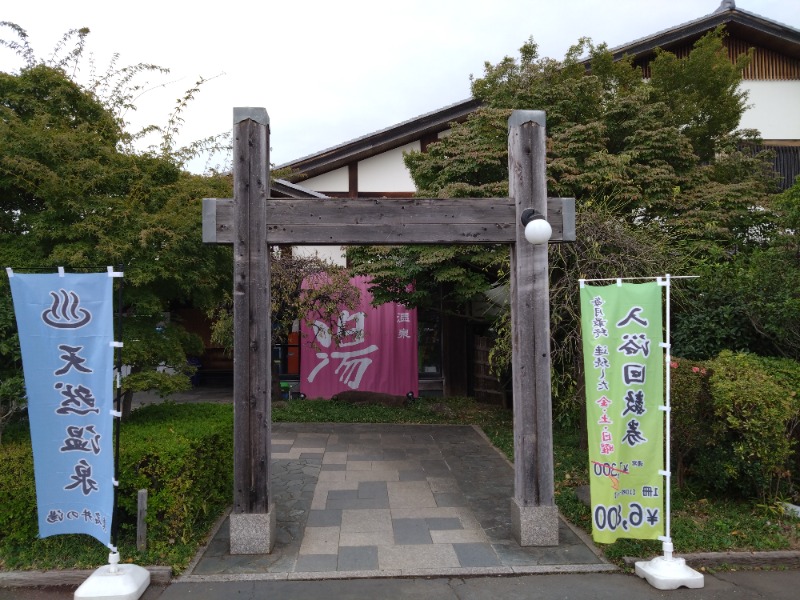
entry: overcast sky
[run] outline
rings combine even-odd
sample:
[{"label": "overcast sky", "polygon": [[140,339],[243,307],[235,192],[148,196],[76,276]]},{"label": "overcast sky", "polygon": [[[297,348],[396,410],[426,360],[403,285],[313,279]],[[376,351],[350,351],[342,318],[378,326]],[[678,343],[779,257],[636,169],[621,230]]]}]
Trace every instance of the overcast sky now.
[{"label": "overcast sky", "polygon": [[[169,76],[147,76],[151,85],[166,84],[139,97],[137,113],[128,115],[133,130],[148,123],[164,124],[176,100],[201,76],[209,80],[186,111],[182,143],[231,129],[233,106],[264,106],[270,115],[272,162],[282,164],[469,98],[469,75],[481,76],[485,62],[497,63],[505,56],[517,56],[517,50],[531,35],[540,47],[540,55],[560,59],[581,35],[614,47],[709,14],[718,8],[721,0],[316,0],[276,1],[138,0],[124,3],[107,0],[34,0],[3,3],[0,18],[25,28],[37,57],[48,58],[66,30],[88,27],[91,31],[86,48],[102,72],[116,52],[120,55],[118,66],[151,62],[170,69]],[[800,29],[800,0],[736,0],[737,7]],[[24,64],[11,50],[0,47],[0,71],[15,72]],[[1,29],[0,39],[15,39],[10,29]],[[88,60],[78,78],[89,76]]]}]

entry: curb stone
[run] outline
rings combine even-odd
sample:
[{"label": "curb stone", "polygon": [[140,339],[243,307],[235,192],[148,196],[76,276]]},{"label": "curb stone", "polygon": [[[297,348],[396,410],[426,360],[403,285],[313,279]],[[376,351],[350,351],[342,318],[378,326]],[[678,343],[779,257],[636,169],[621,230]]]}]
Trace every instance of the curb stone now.
[{"label": "curb stone", "polygon": [[[0,572],[0,588],[54,586],[77,586],[84,582],[96,569],[81,570],[77,569],[66,569],[64,570],[36,571],[18,571]],[[146,569],[150,572],[151,584],[160,585],[168,585],[172,579],[172,568],[165,566],[147,566]]]},{"label": "curb stone", "polygon": [[[736,567],[756,568],[763,567],[779,567],[796,568],[800,567],[800,551],[754,551],[752,552],[716,552],[675,554],[676,557],[684,558],[687,564],[693,568],[709,568]],[[633,557],[624,557],[623,561],[627,567],[634,568],[635,562],[649,559]]]}]

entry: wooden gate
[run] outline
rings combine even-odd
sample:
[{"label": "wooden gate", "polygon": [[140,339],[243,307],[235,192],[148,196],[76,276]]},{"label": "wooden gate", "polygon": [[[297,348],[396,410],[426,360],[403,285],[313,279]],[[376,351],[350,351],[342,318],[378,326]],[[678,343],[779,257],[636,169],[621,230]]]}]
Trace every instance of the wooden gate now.
[{"label": "wooden gate", "polygon": [[541,111],[514,111],[509,120],[509,198],[477,199],[273,199],[269,197],[269,119],[265,108],[234,108],[234,199],[203,199],[203,241],[210,243],[229,243],[234,245],[234,507],[230,518],[232,554],[270,553],[276,536],[275,508],[270,496],[271,370],[269,245],[291,245],[510,244],[513,369],[515,481],[511,512],[514,534],[522,546],[558,544],[558,513],[554,503],[550,366],[547,244],[533,246],[525,240],[521,216],[524,209],[533,209],[549,220],[554,232],[551,241],[574,241],[574,199],[547,198],[545,168],[545,114]]}]

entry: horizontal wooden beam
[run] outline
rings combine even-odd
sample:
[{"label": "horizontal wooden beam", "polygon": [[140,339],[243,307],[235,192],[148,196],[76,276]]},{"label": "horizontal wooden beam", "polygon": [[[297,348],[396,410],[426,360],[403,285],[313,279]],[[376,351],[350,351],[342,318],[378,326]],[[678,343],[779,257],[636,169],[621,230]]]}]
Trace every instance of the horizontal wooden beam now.
[{"label": "horizontal wooden beam", "polygon": [[[384,245],[407,244],[475,244],[514,243],[516,239],[516,214],[514,200],[509,198],[488,198],[436,199],[424,198],[276,199],[270,198],[266,200],[267,243],[271,245]],[[204,198],[203,203],[203,242],[233,244],[233,199]],[[551,242],[575,241],[575,204],[573,198],[548,198],[548,220],[553,230]]]}]

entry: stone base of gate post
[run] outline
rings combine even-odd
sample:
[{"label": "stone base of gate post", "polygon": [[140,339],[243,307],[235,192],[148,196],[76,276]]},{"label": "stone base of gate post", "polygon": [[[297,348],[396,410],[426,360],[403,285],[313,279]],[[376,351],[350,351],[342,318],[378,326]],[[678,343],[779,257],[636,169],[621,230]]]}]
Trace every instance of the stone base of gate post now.
[{"label": "stone base of gate post", "polygon": [[558,510],[556,506],[522,506],[516,499],[511,498],[511,509],[512,531],[515,538],[521,546],[558,546],[558,531],[559,523]]},{"label": "stone base of gate post", "polygon": [[267,513],[248,513],[230,514],[230,551],[231,555],[240,554],[267,554],[271,552],[274,546],[277,533],[276,524],[276,512],[275,505],[271,504]]}]

